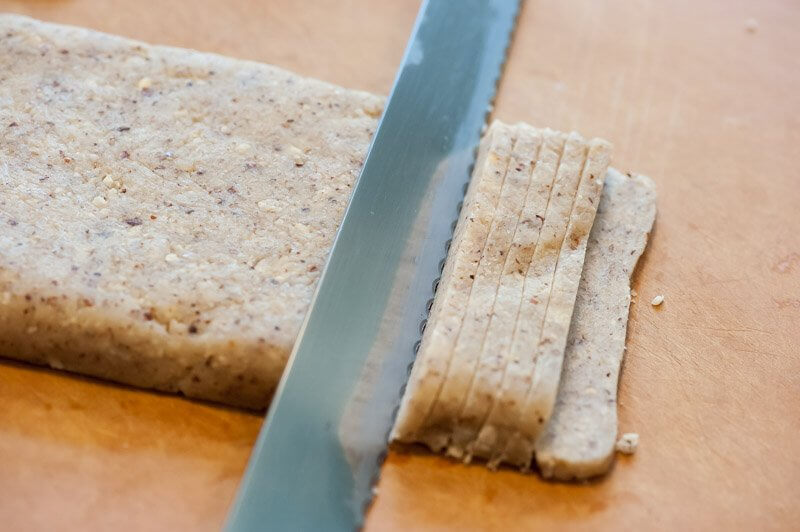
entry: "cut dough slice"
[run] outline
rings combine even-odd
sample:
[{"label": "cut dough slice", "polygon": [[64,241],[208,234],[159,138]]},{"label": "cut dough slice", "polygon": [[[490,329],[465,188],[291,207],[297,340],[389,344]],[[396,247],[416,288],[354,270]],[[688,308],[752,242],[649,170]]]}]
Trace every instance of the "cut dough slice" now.
[{"label": "cut dough slice", "polygon": [[[586,141],[575,133],[568,135],[544,131],[544,144],[534,173],[523,171],[522,158],[536,147],[528,143],[522,133],[530,131],[526,126],[520,126],[517,145],[491,226],[465,225],[447,264],[468,251],[479,254],[472,259],[477,264],[469,293],[461,293],[461,306],[443,316],[435,303],[429,328],[453,333],[446,343],[433,343],[433,334],[425,336],[401,408],[395,440],[423,442],[437,452],[449,446],[449,454],[470,458],[472,454],[492,459],[492,464],[507,458],[506,445],[523,424],[521,417],[536,365],[537,346],[543,333],[561,346],[562,354],[585,247],[608,160],[609,145],[601,140]],[[432,402],[427,411],[410,409],[408,405],[419,402],[419,390],[434,383],[441,390],[424,396]],[[541,378],[550,375],[557,387],[559,375],[551,373],[553,350],[541,350],[544,367]],[[543,212],[543,221],[526,220],[526,226],[514,241],[524,206],[535,220],[537,211]],[[484,187],[480,182],[493,174],[483,172],[474,176],[473,187]],[[546,313],[552,286],[556,291],[552,313]],[[450,298],[450,279],[443,278],[443,293]],[[540,385],[545,397],[553,385],[549,381]],[[482,404],[469,393],[476,382],[475,396],[490,401]],[[504,272],[519,277],[504,283]],[[471,237],[486,245],[469,245]],[[528,466],[531,455],[517,465]],[[495,337],[506,330],[505,340]],[[503,321],[492,326],[492,317]],[[532,194],[530,206],[524,199]],[[514,266],[507,262],[513,254]]]},{"label": "cut dough slice", "polygon": [[654,183],[648,178],[639,175],[628,177],[611,168],[606,177],[602,198],[590,236],[567,344],[563,369],[554,410],[546,429],[536,443],[536,459],[543,476],[565,480],[587,478],[605,473],[612,463],[617,435],[617,392],[618,378],[625,349],[626,332],[630,300],[630,279],[639,258],[644,251],[656,212]]},{"label": "cut dough slice", "polygon": [[383,105],[383,98],[304,78],[271,66],[185,50],[149,45],[88,30],[48,24],[13,15],[0,15],[0,310],[0,355],[127,383],[255,408],[266,407],[297,335]]},{"label": "cut dough slice", "polygon": [[392,438],[404,441],[423,441],[435,449],[441,449],[447,441],[426,436],[421,430],[438,395],[448,370],[451,353],[463,321],[466,307],[483,250],[485,246],[507,171],[514,141],[514,128],[496,121],[488,131],[483,141],[453,239],[434,303],[422,341],[393,430]]},{"label": "cut dough slice", "polygon": [[539,237],[557,168],[563,149],[566,135],[545,129],[542,133],[543,143],[533,169],[531,184],[527,192],[521,217],[507,255],[486,337],[481,348],[479,365],[475,373],[472,385],[454,431],[449,451],[452,456],[461,457],[466,450],[466,445],[474,440],[491,407],[504,373],[508,352],[521,302],[524,280],[532,259]]},{"label": "cut dough slice", "polygon": [[[492,409],[477,438],[468,448],[469,454],[488,459],[491,468],[504,461],[526,468],[532,457],[519,452],[518,438],[510,439],[519,430],[527,396],[538,364],[536,357],[544,329],[547,325],[547,311],[551,292],[557,279],[559,258],[569,229],[571,216],[581,181],[590,177],[584,171],[589,163],[588,156],[600,146],[608,148],[608,143],[600,140],[586,141],[574,132],[567,139],[546,213],[541,235],[525,280],[522,301],[515,325],[504,377]],[[604,175],[606,169],[602,168],[600,175]],[[562,345],[566,340],[566,329]],[[542,415],[541,424],[546,421]]]},{"label": "cut dough slice", "polygon": [[425,432],[420,438],[432,441],[446,441],[451,435],[473,377],[490,318],[494,311],[496,297],[500,280],[516,228],[519,221],[524,199],[530,184],[532,168],[535,162],[541,141],[541,131],[526,125],[514,126],[516,139],[499,201],[481,257],[466,307],[466,313],[450,358],[449,368],[439,394],[428,417],[424,422]]},{"label": "cut dough slice", "polygon": [[584,261],[588,238],[601,197],[603,182],[610,160],[610,145],[603,141],[595,141],[590,144],[577,195],[573,205],[567,230],[557,261],[557,265],[540,338],[536,350],[534,371],[522,414],[517,425],[517,432],[510,440],[504,453],[493,456],[493,460],[501,459],[524,468],[529,467],[533,454],[535,442],[551,415],[560,378],[567,338]]}]

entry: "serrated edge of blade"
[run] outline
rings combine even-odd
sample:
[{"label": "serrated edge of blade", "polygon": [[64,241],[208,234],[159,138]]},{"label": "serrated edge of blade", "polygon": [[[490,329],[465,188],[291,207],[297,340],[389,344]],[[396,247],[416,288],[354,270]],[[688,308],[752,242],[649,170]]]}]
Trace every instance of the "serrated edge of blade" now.
[{"label": "serrated edge of blade", "polygon": [[[459,204],[451,225],[450,237],[445,242],[443,248],[444,252],[440,261],[439,275],[435,278],[431,291],[431,297],[428,301],[424,317],[419,324],[419,336],[414,344],[414,360],[408,367],[408,378],[413,367],[421,341],[424,326],[430,315],[431,303],[435,297],[441,277],[442,270],[448,255],[453,236],[467,190],[472,177],[479,147],[479,143],[474,148],[472,156],[473,161],[468,170],[462,191],[462,200]],[[494,104],[497,98],[498,90],[506,68],[510,51],[518,29],[518,23],[525,0],[518,0],[517,7],[513,17],[511,27],[502,56],[502,60],[494,84],[493,89],[479,133],[479,138],[483,135],[494,111]],[[383,465],[388,455],[390,435],[394,425],[405,390],[407,379],[398,391],[397,402],[392,412],[390,426],[385,437],[388,446],[379,456],[376,463],[375,473],[370,483],[369,497],[361,503],[361,521],[356,529],[361,530],[365,523],[365,518],[377,494],[377,485],[380,479]]]}]

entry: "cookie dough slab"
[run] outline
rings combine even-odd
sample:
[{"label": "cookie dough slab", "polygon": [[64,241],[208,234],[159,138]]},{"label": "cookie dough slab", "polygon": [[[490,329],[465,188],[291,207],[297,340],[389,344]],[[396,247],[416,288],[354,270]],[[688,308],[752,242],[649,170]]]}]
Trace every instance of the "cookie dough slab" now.
[{"label": "cookie dough slab", "polygon": [[25,17],[0,14],[0,355],[131,384],[254,408],[266,407],[298,332],[382,108],[383,98],[304,78],[267,65],[186,50],[149,45],[88,30],[39,22]]}]

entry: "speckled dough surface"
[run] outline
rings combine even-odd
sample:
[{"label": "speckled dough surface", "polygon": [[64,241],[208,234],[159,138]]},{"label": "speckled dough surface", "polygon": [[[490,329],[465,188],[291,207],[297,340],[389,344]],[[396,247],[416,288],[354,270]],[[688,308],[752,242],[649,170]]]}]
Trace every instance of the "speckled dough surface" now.
[{"label": "speckled dough surface", "polygon": [[463,322],[463,316],[492,222],[508,167],[515,135],[514,127],[495,121],[482,140],[473,173],[455,231],[419,351],[415,361],[393,430],[392,438],[407,441],[425,441],[431,448],[440,449],[445,445],[450,434],[428,424],[428,415],[435,403],[449,367],[450,355]]},{"label": "speckled dough surface", "polygon": [[91,31],[42,23],[19,16],[0,15],[0,355],[136,385],[257,408],[266,406],[300,326],[384,103],[382,98],[303,78],[270,66],[186,50],[152,46]]},{"label": "speckled dough surface", "polygon": [[[542,139],[542,132],[530,127],[516,126],[515,142],[510,157],[498,204],[491,221],[491,228],[481,255],[466,307],[462,326],[452,352],[446,376],[435,404],[426,422],[435,431],[440,431],[439,438],[453,446],[449,439],[456,426],[464,426],[463,422],[456,424],[455,420],[459,419],[462,407],[475,376],[482,349],[488,343],[494,349],[493,338],[486,338],[490,320],[486,317],[511,309],[513,303],[498,298],[500,281],[505,277],[521,277],[520,270],[524,267],[517,258],[511,258],[512,240],[521,221],[527,224],[539,222],[535,217],[521,220],[523,204],[527,191],[531,188],[532,164],[537,158]],[[508,266],[516,266],[517,271],[508,271]]]},{"label": "speckled dough surface", "polygon": [[626,176],[612,169],[607,174],[603,194],[589,239],[586,256],[569,334],[555,408],[545,431],[536,443],[536,459],[543,476],[564,480],[586,478],[605,473],[611,465],[617,436],[617,384],[624,352],[630,299],[630,279],[638,260],[645,248],[656,210],[654,183],[648,178],[640,175]]},{"label": "speckled dough surface", "polygon": [[[586,143],[585,152],[578,171],[579,178],[570,209],[562,211],[569,217],[566,226],[549,236],[546,230],[549,211],[546,215],[545,228],[538,248],[544,250],[541,259],[545,264],[556,257],[552,278],[544,280],[545,286],[549,285],[549,294],[530,307],[545,308],[542,321],[525,322],[526,314],[518,315],[509,366],[513,366],[518,359],[531,358],[535,363],[529,380],[520,390],[513,380],[510,387],[502,386],[503,391],[511,390],[512,401],[507,405],[501,400],[496,403],[497,409],[490,414],[481,430],[474,454],[490,458],[490,465],[506,462],[528,469],[533,456],[534,444],[550,418],[555,400],[562,367],[566,342],[584,261],[587,241],[594,220],[610,158],[611,147],[607,142],[595,139]],[[538,331],[538,336],[515,334],[524,329]],[[493,449],[490,454],[486,452],[483,443],[491,443]],[[495,418],[492,414],[507,409],[505,414]],[[515,411],[522,406],[517,417],[507,414]],[[522,309],[530,301],[524,294]],[[567,147],[560,168],[565,166]],[[535,253],[532,264],[536,264],[538,258]],[[551,197],[551,205],[557,200]],[[505,440],[505,448],[499,448]],[[526,338],[534,339],[531,344]],[[537,279],[535,285],[543,280]]]},{"label": "speckled dough surface", "polygon": [[[492,190],[493,201],[465,203],[466,216],[462,214],[437,299],[453,299],[453,291],[464,300],[458,305],[434,305],[393,434],[394,439],[407,442],[421,441],[433,449],[469,460],[474,455],[487,458],[492,466],[504,461],[526,468],[532,459],[534,440],[550,415],[558,383],[566,340],[589,232],[592,225],[610,155],[609,143],[598,139],[587,141],[575,133],[566,135],[521,124],[511,127],[496,122],[490,130],[495,136],[483,142],[495,146],[497,132],[506,131],[513,149],[500,152],[489,147],[490,156],[497,151],[498,165],[476,165],[469,193]],[[453,276],[461,260],[470,265]],[[452,339],[436,343],[437,332]],[[425,408],[418,407],[424,398]]]}]

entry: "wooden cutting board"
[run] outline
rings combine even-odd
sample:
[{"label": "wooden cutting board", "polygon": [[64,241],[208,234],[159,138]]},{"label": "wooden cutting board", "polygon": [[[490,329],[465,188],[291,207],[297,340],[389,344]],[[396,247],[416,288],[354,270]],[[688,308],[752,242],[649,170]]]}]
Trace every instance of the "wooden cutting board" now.
[{"label": "wooden cutting board", "polygon": [[[562,528],[604,530],[799,529],[800,523],[800,176],[800,4],[794,0],[747,1],[741,0],[532,0],[525,6],[497,104],[496,117],[606,137],[615,143],[615,166],[651,175],[659,186],[659,212],[652,241],[636,276],[627,354],[620,392],[620,429],[641,434],[639,453],[619,460],[608,478],[586,485],[557,484],[507,471],[496,473],[431,456],[391,454],[384,468],[376,502],[368,516],[367,530],[497,530]],[[0,365],[0,526],[5,530],[216,530],[222,522],[262,420],[256,415],[5,362]],[[0,9],[142,39],[264,61],[347,86],[387,93],[418,7],[418,1],[318,0],[313,2],[180,0],[0,0]],[[667,302],[655,309],[648,301],[661,293]]]}]

